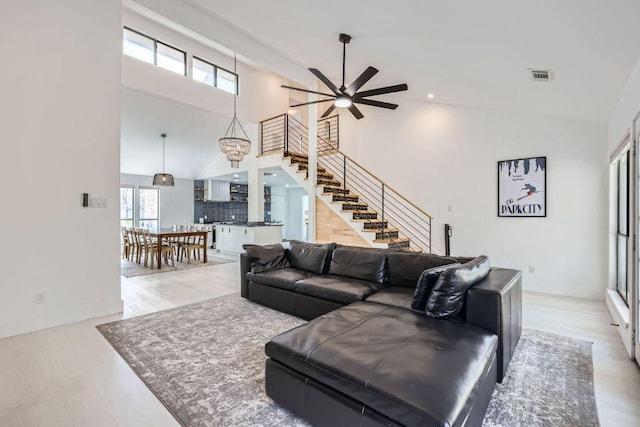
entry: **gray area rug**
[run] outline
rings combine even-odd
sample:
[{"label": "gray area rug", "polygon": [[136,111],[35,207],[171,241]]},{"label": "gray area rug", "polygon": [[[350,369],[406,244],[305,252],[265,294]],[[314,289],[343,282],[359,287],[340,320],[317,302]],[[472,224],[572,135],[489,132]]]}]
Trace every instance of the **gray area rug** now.
[{"label": "gray area rug", "polygon": [[175,266],[171,266],[171,261],[169,258],[169,265],[165,264],[163,258],[162,268],[157,270],[155,260],[153,269],[144,266],[144,260],[140,265],[127,259],[121,259],[121,275],[127,278],[152,274],[165,273],[165,272],[182,270],[201,267],[205,267],[220,264],[229,263],[234,261],[213,256],[214,251],[207,251],[208,261],[206,264],[200,260],[196,260],[192,259],[189,264],[186,257],[183,258],[182,262],[175,261]]},{"label": "gray area rug", "polygon": [[[305,323],[301,319],[252,303],[235,294],[177,308],[102,325],[97,328],[181,424],[187,426],[302,426],[308,425],[271,401],[264,392],[264,344],[274,335]],[[598,426],[593,387],[591,343],[532,330],[525,330],[504,381],[496,387],[483,425],[489,427]]]}]

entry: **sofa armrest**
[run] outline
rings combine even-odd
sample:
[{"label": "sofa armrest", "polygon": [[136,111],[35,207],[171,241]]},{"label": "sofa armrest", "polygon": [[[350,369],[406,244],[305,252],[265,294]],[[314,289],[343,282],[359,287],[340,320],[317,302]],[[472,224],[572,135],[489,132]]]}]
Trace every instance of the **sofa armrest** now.
[{"label": "sofa armrest", "polygon": [[251,271],[251,266],[253,259],[245,252],[240,253],[240,272],[241,296],[248,299],[249,297],[249,291],[248,280],[246,274]]},{"label": "sofa armrest", "polygon": [[467,291],[465,305],[466,322],[492,332],[498,336],[498,382],[502,381],[521,335],[522,327],[522,275],[520,271],[510,269],[492,268],[488,276]]}]

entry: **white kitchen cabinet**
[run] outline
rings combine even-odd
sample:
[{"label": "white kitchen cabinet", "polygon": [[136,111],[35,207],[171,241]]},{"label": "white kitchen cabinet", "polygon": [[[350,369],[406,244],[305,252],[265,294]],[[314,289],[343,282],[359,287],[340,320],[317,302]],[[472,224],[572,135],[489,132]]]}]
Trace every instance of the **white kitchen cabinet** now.
[{"label": "white kitchen cabinet", "polygon": [[237,254],[242,253],[244,244],[255,244],[264,245],[282,242],[282,226],[256,226],[226,225],[216,225],[216,250],[223,252]]}]

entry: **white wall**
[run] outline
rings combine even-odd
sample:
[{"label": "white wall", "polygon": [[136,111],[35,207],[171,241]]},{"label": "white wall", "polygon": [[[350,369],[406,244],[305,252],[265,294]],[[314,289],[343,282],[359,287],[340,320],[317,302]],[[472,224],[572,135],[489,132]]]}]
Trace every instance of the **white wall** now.
[{"label": "white wall", "polygon": [[626,132],[631,126],[633,119],[640,111],[640,59],[633,70],[622,94],[615,108],[609,121],[608,130],[609,153],[611,154],[618,146],[624,137]]},{"label": "white wall", "polygon": [[[3,188],[3,200],[7,202],[0,211],[0,223],[5,224],[3,239],[7,243],[0,259],[0,337],[12,335],[121,311],[118,210],[120,115],[121,2],[113,0],[68,0],[61,3],[44,0],[0,1],[0,49],[11,65],[0,67],[0,116],[2,120],[2,175],[16,180]],[[80,206],[83,192],[107,199],[108,209],[91,209]],[[46,303],[35,305],[35,293],[45,293]]]},{"label": "white wall", "polygon": [[303,196],[307,196],[307,192],[301,188],[295,188],[293,189],[288,189],[287,195],[288,205],[288,211],[287,218],[288,222],[287,227],[287,235],[282,234],[284,239],[305,240],[305,232],[303,229]]},{"label": "white wall", "polygon": [[[160,211],[159,210],[160,219],[159,224],[160,228],[166,228],[175,225],[186,225],[194,223],[194,181],[192,180],[175,178],[175,187],[156,187],[159,189]],[[150,187],[153,180],[153,176],[121,174],[120,181],[122,185],[131,185],[136,186],[136,195],[138,187]]]},{"label": "white wall", "polygon": [[288,188],[281,186],[271,186],[271,216],[272,220],[283,222],[283,237],[287,236],[289,224],[288,217]]},{"label": "white wall", "polygon": [[[490,255],[493,265],[523,270],[524,287],[531,290],[582,297],[602,299],[606,283],[608,192],[607,135],[605,126],[573,121],[443,105],[402,99],[396,112],[364,107],[365,119],[356,122],[349,113],[341,115],[341,148],[375,174],[435,217],[433,225],[433,242],[435,252],[444,253],[444,223],[453,225],[452,253],[462,255]],[[497,161],[532,156],[548,156],[547,192],[548,218],[497,218]],[[530,265],[535,267],[535,274],[527,273]],[[448,212],[448,205],[453,205],[453,212]]]}]

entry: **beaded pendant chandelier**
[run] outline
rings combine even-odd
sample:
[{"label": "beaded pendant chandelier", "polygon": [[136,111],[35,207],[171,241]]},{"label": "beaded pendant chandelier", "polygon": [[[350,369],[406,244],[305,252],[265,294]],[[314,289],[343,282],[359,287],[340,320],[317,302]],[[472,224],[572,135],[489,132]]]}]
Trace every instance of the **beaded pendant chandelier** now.
[{"label": "beaded pendant chandelier", "polygon": [[161,134],[163,142],[163,160],[162,173],[155,173],[153,180],[153,186],[174,186],[175,184],[173,175],[165,173],[165,143],[166,133]]},{"label": "beaded pendant chandelier", "polygon": [[[237,92],[234,96],[234,113],[233,118],[224,136],[219,139],[219,146],[221,150],[226,156],[231,163],[231,168],[239,168],[239,163],[243,160],[244,156],[248,154],[251,148],[251,143],[248,136],[237,117]],[[237,60],[234,52],[234,74],[237,74]]]}]

